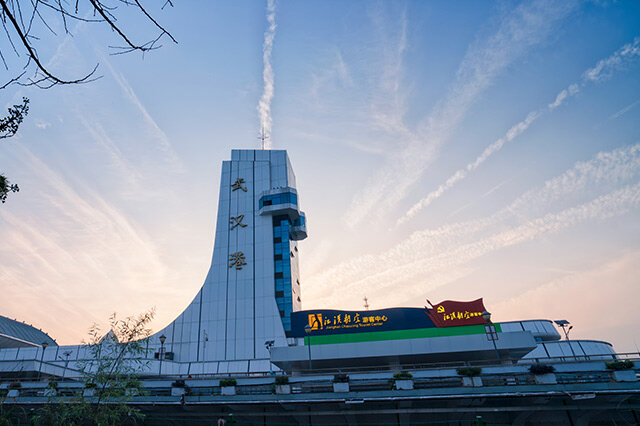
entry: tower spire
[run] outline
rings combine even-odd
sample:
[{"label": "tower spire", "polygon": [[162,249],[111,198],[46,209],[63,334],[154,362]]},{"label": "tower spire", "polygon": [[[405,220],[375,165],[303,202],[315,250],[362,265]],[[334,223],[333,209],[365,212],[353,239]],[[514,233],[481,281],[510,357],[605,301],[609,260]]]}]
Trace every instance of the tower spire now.
[{"label": "tower spire", "polygon": [[265,132],[264,125],[261,129],[261,135],[257,138],[261,140],[261,149],[265,150],[265,142],[268,138],[269,140],[269,135],[266,135]]}]

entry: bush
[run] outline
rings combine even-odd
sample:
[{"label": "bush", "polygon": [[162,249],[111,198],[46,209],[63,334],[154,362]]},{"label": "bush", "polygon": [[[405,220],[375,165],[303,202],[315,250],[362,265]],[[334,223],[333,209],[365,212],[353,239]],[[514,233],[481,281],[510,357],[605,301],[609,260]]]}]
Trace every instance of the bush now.
[{"label": "bush", "polygon": [[275,384],[278,385],[285,385],[289,383],[289,377],[285,375],[279,375],[281,376],[276,376],[275,380]]},{"label": "bush", "polygon": [[237,385],[237,381],[234,379],[223,379],[221,380],[220,381],[220,386],[223,387],[228,387],[235,386]]},{"label": "bush", "polygon": [[633,368],[634,366],[634,362],[629,360],[624,360],[626,361],[616,361],[606,362],[606,368],[610,370],[615,371],[628,370]]},{"label": "bush", "polygon": [[97,384],[93,382],[88,382],[86,383],[85,384],[85,389],[93,389],[97,388]]},{"label": "bush", "polygon": [[50,380],[47,386],[48,389],[57,389],[58,387],[58,382],[52,380],[51,382]]},{"label": "bush", "polygon": [[540,375],[549,374],[555,372],[555,368],[551,365],[543,364],[532,364],[529,369],[530,373],[534,374],[535,375]]},{"label": "bush", "polygon": [[20,389],[21,387],[21,383],[19,382],[11,382],[8,387],[10,389]]},{"label": "bush", "polygon": [[482,368],[478,367],[462,367],[456,369],[458,375],[466,377],[475,377],[480,375],[482,371]]},{"label": "bush", "polygon": [[172,383],[172,387],[181,388],[186,388],[186,385],[184,380],[180,379],[178,380],[177,380]]},{"label": "bush", "polygon": [[398,379],[401,380],[405,379],[410,379],[413,377],[411,373],[404,371],[400,372],[393,375],[394,379]]},{"label": "bush", "polygon": [[126,380],[125,385],[126,388],[131,389],[136,389],[141,387],[141,382],[137,380],[133,379],[128,379],[130,380]]},{"label": "bush", "polygon": [[349,376],[345,374],[336,374],[335,376],[334,374],[333,382],[336,383],[348,383],[349,381]]}]

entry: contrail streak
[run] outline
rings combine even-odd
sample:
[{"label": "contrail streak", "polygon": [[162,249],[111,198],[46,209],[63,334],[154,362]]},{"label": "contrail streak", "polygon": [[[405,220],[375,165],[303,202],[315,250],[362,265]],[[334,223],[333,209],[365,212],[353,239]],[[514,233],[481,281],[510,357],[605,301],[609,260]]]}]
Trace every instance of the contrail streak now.
[{"label": "contrail streak", "polygon": [[[267,16],[268,27],[264,34],[263,53],[263,61],[264,65],[263,74],[264,87],[262,95],[257,108],[260,116],[260,120],[261,128],[266,136],[270,135],[272,127],[271,104],[274,92],[274,74],[271,62],[271,55],[276,28],[275,19],[275,0],[267,0]],[[264,142],[264,148],[270,149],[272,146],[271,140],[267,139]]]},{"label": "contrail streak", "polygon": [[584,72],[580,83],[575,83],[558,93],[554,101],[545,108],[530,112],[525,119],[515,125],[502,137],[487,147],[476,159],[457,171],[435,190],[415,204],[397,221],[397,225],[405,223],[460,181],[465,178],[496,152],[500,150],[506,143],[510,142],[530,127],[533,122],[546,112],[552,111],[562,105],[566,99],[576,94],[586,85],[591,82],[595,82],[611,76],[614,71],[636,56],[640,56],[640,38],[636,38],[633,42],[624,45],[610,56],[601,60],[593,67]]}]

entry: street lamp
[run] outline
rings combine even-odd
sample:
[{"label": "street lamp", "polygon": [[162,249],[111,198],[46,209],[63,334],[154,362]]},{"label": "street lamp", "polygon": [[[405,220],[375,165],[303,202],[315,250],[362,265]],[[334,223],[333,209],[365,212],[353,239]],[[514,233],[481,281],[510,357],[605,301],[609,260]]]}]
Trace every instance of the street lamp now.
[{"label": "street lamp", "polygon": [[66,371],[68,367],[69,360],[69,356],[70,356],[72,352],[70,351],[66,351],[62,354],[65,356],[65,369],[64,367],[62,379],[64,382],[64,379],[66,375]]},{"label": "street lamp", "polygon": [[161,335],[159,338],[159,339],[161,343],[161,347],[159,355],[159,362],[160,360],[159,369],[159,375],[161,374],[162,362],[164,358],[164,344],[166,340],[166,336],[165,335]]},{"label": "street lamp", "polygon": [[496,355],[498,361],[500,361],[499,350],[498,352],[496,340],[497,342],[498,337],[495,326],[491,321],[491,313],[485,310],[481,315],[483,319],[488,323],[485,325],[485,329],[486,335],[488,340],[492,341]]},{"label": "street lamp", "polygon": [[571,351],[575,361],[576,355],[572,345],[569,338],[569,333],[573,327],[570,323],[569,321],[562,319],[564,320],[556,320],[554,321],[558,326],[562,328],[563,332],[568,343]]},{"label": "street lamp", "polygon": [[42,365],[43,364],[44,352],[46,349],[48,345],[48,343],[46,342],[42,342],[44,343],[41,343],[42,348],[41,361],[39,367],[37,378],[38,382],[40,380]]},{"label": "street lamp", "polygon": [[308,323],[304,328],[305,332],[307,335],[306,341],[308,348],[308,361],[309,359],[308,368],[310,372],[312,368],[311,354],[310,335],[312,329],[311,327]]}]

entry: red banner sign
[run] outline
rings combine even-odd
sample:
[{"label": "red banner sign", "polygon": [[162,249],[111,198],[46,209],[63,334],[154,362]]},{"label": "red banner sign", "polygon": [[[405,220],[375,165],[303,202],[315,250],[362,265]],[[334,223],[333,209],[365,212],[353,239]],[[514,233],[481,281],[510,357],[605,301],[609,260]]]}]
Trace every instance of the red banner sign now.
[{"label": "red banner sign", "polygon": [[450,301],[449,299],[433,306],[429,300],[426,302],[433,307],[426,309],[426,314],[432,321],[436,327],[443,327],[487,324],[481,314],[486,310],[483,303],[483,299],[482,298],[468,302]]}]

